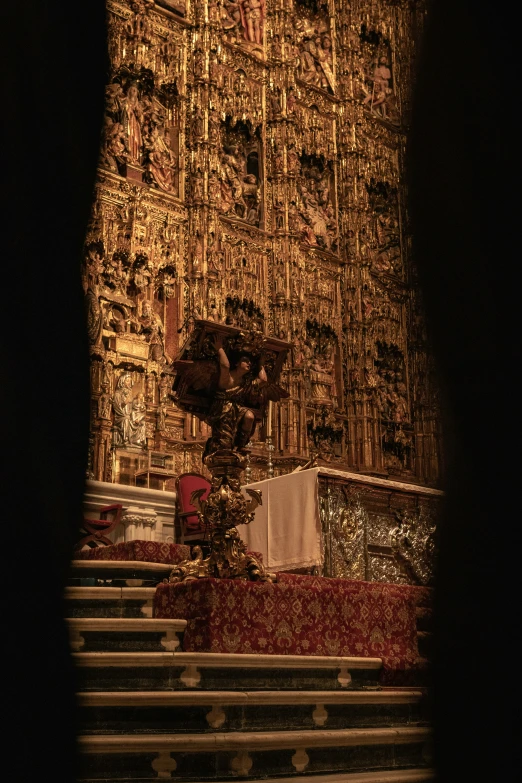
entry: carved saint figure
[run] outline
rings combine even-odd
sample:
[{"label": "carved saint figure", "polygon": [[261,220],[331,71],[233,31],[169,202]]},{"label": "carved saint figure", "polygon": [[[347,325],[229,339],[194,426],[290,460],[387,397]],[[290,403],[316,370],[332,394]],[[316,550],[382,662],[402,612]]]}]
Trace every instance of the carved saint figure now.
[{"label": "carved saint figure", "polygon": [[241,17],[245,39],[250,42],[255,44],[262,45],[263,41],[263,31],[265,11],[265,0],[242,0],[241,5]]},{"label": "carved saint figure", "polygon": [[105,117],[105,123],[101,159],[101,164],[106,166],[114,171],[118,172],[118,164],[123,164],[129,157],[126,148],[126,140],[124,128],[121,123],[112,121],[109,117]]},{"label": "carved saint figure", "polygon": [[139,97],[138,86],[136,82],[132,82],[129,86],[126,94],[121,102],[120,113],[121,118],[120,121],[124,131],[127,151],[131,161],[138,164],[141,162],[142,138],[142,133],[141,128],[143,120],[143,112],[141,103]]},{"label": "carved saint figure", "polygon": [[223,1],[220,7],[220,14],[221,24],[224,30],[229,31],[233,30],[241,23],[241,12],[239,4],[236,0],[223,0]]},{"label": "carved saint figure", "polygon": [[367,80],[371,85],[371,90],[364,88],[366,96],[362,104],[368,106],[370,110],[383,117],[389,119],[393,122],[397,121],[397,115],[391,83],[392,76],[387,57],[381,56],[375,66],[372,76],[368,76]]},{"label": "carved saint figure", "polygon": [[172,192],[174,189],[174,182],[175,158],[163,135],[159,131],[158,127],[153,127],[150,132],[147,144],[147,150],[148,156],[147,169],[151,178],[159,188],[166,192]]},{"label": "carved saint figure", "polygon": [[142,305],[142,314],[139,320],[141,325],[142,332],[147,335],[147,340],[149,344],[150,348],[149,358],[154,361],[160,361],[164,354],[164,344],[163,342],[164,330],[162,321],[160,317],[153,309],[152,304],[148,301],[144,301]]},{"label": "carved saint figure", "polygon": [[221,211],[227,213],[234,212],[236,216],[248,221],[258,223],[258,217],[254,219],[253,207],[257,209],[258,201],[258,181],[255,175],[247,172],[246,158],[243,151],[236,144],[224,145],[224,151],[221,159],[220,172],[220,196],[219,203]]},{"label": "carved saint figure", "polygon": [[105,380],[102,384],[102,392],[98,400],[98,417],[105,419],[110,419],[111,411],[111,400],[109,392],[109,385]]},{"label": "carved saint figure", "polygon": [[144,399],[144,395],[141,393],[134,398],[132,403],[131,420],[132,432],[130,441],[132,445],[142,446],[146,445],[146,405]]},{"label": "carved saint figure", "polygon": [[118,380],[117,387],[113,399],[114,422],[113,441],[115,446],[124,446],[130,444],[133,432],[132,415],[132,376],[128,373],[123,373]]},{"label": "carved saint figure", "polygon": [[321,36],[317,36],[304,41],[301,47],[299,58],[299,77],[307,83],[325,90],[333,92],[335,87],[332,67],[333,63],[332,56],[332,43],[331,38],[326,32]]}]

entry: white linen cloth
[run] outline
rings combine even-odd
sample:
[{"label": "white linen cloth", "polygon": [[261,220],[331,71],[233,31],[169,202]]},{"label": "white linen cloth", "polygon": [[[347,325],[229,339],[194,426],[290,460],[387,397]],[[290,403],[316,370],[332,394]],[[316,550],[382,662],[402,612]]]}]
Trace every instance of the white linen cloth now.
[{"label": "white linen cloth", "polygon": [[264,565],[270,569],[289,570],[323,565],[323,552],[322,535],[318,499],[318,467],[250,484],[249,488],[262,490],[262,505],[256,509],[254,521],[249,525],[240,525],[238,530],[249,551],[262,552]]}]

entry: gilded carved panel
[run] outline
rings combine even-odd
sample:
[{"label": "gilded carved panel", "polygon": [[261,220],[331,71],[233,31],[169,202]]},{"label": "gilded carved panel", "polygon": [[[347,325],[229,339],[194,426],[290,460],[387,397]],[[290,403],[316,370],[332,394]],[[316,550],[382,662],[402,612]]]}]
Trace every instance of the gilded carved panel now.
[{"label": "gilded carved panel", "polygon": [[[284,472],[314,457],[343,468],[433,482],[440,474],[438,403],[410,251],[403,179],[405,145],[416,44],[413,31],[422,27],[424,6],[402,0],[238,0],[108,0],[109,73],[96,197],[86,244],[83,274],[92,358],[92,427],[90,471],[97,478],[119,480],[119,458],[126,459],[127,473],[152,453],[176,454],[176,470],[196,463],[207,432],[172,404],[173,361],[197,317],[252,326],[293,342],[283,377],[291,395],[273,411],[275,472]],[[259,471],[267,459],[261,431],[253,448],[252,470]]]}]

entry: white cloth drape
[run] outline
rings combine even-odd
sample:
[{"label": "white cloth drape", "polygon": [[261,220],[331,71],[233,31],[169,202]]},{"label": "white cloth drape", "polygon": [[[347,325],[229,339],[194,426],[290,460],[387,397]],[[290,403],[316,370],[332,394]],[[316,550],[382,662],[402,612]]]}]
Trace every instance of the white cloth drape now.
[{"label": "white cloth drape", "polygon": [[262,552],[265,566],[272,569],[287,570],[323,565],[323,549],[318,500],[318,479],[319,469],[314,468],[250,484],[249,488],[262,490],[262,505],[256,509],[254,521],[249,525],[241,525],[238,529],[249,550]]}]

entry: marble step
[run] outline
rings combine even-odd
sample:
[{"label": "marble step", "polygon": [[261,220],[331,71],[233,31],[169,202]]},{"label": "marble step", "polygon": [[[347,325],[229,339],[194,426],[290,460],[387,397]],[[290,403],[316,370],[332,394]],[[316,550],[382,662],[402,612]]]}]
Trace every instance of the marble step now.
[{"label": "marble step", "polygon": [[66,588],[64,593],[66,614],[67,617],[152,617],[153,611],[153,600],[155,593],[155,587],[87,586],[72,586]]},{"label": "marble step", "polygon": [[128,652],[143,651],[175,651],[180,645],[180,639],[179,634],[183,632],[187,624],[185,620],[168,619],[136,618],[75,617],[67,619],[71,646],[74,651],[104,651],[119,650]]},{"label": "marble step", "polygon": [[402,769],[400,770],[394,770],[373,772],[329,774],[325,775],[307,775],[305,779],[301,776],[283,777],[264,779],[262,783],[296,783],[300,781],[306,780],[306,783],[430,783],[436,780],[436,774],[434,769]]},{"label": "marble step", "polygon": [[70,567],[70,582],[72,586],[82,586],[82,580],[93,579],[102,586],[106,582],[110,582],[112,586],[128,586],[132,587],[149,586],[155,586],[165,578],[168,578],[174,566],[170,564],[157,563],[144,561],[115,561],[93,560],[73,560]]},{"label": "marble step", "polygon": [[83,733],[164,732],[174,733],[218,730],[237,731],[303,729],[325,726],[330,729],[371,727],[412,724],[421,722],[422,691],[406,690],[345,691],[249,691],[94,692],[78,694],[80,723]]},{"label": "marble step", "polygon": [[377,687],[382,662],[379,658],[279,655],[170,652],[78,652],[74,654],[82,691],[145,691],[199,689],[212,691],[257,690],[336,690],[346,688]]},{"label": "marble step", "polygon": [[84,735],[79,737],[79,749],[83,756],[80,781],[143,781],[173,777],[179,781],[223,780],[309,773],[349,772],[426,766],[430,732],[426,727],[395,727],[363,729],[237,732],[219,732],[208,734],[148,734]]}]

